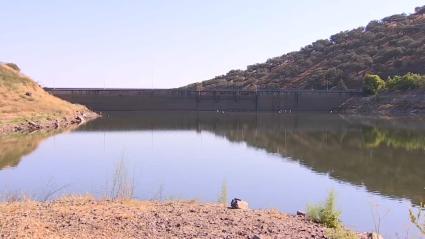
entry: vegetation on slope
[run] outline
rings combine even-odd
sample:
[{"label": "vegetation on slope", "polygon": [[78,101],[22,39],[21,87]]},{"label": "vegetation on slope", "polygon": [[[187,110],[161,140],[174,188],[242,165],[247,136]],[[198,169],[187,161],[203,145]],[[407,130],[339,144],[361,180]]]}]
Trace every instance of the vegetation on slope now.
[{"label": "vegetation on slope", "polygon": [[418,74],[408,73],[400,77],[397,75],[393,77],[389,77],[385,82],[379,75],[366,75],[364,81],[363,91],[367,94],[373,94],[375,95],[386,90],[389,91],[401,91],[419,89],[425,89],[425,76]]},{"label": "vegetation on slope", "polygon": [[29,122],[30,126],[38,128],[45,124],[51,122],[66,121],[67,117],[70,120],[78,115],[91,112],[86,107],[69,103],[51,95],[45,91],[35,82],[21,73],[18,65],[10,64],[0,64],[0,132],[6,132],[11,131],[12,126],[14,131],[19,127],[25,127],[25,122]]},{"label": "vegetation on slope", "polygon": [[409,72],[425,74],[425,15],[425,6],[415,8],[415,13],[410,15],[402,14],[390,16],[378,21],[372,21],[365,27],[361,27],[348,31],[341,32],[332,36],[328,39],[319,40],[297,51],[267,60],[265,63],[248,66],[246,70],[233,70],[226,74],[204,82],[192,84],[186,87],[192,89],[220,89],[231,88],[252,90],[259,89],[361,89],[363,85],[363,77],[368,74],[376,74],[385,79],[390,76],[403,75]]}]

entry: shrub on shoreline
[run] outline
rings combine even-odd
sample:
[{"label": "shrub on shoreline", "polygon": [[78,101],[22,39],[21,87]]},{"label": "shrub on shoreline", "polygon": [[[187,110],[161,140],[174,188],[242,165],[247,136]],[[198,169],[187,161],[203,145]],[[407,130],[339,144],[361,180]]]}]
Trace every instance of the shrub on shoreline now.
[{"label": "shrub on shoreline", "polygon": [[332,190],[328,196],[328,197],[325,202],[320,204],[314,205],[309,205],[307,208],[307,216],[316,222],[324,225],[329,228],[336,228],[340,226],[340,218],[341,212],[336,209],[336,198],[335,194]]}]

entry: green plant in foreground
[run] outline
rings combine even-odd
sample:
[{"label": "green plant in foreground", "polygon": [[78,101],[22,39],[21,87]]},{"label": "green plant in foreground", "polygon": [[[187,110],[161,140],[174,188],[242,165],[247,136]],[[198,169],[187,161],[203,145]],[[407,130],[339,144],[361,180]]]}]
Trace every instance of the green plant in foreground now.
[{"label": "green plant in foreground", "polygon": [[365,76],[363,84],[363,89],[364,93],[371,95],[375,95],[381,91],[385,89],[386,85],[385,81],[381,79],[381,77],[377,75],[373,75],[369,74]]},{"label": "green plant in foreground", "polygon": [[335,192],[331,191],[328,196],[328,197],[325,202],[320,204],[314,205],[309,205],[307,208],[307,216],[316,222],[324,225],[329,228],[336,228],[341,227],[340,217],[341,213],[341,212],[336,209],[336,197]]}]

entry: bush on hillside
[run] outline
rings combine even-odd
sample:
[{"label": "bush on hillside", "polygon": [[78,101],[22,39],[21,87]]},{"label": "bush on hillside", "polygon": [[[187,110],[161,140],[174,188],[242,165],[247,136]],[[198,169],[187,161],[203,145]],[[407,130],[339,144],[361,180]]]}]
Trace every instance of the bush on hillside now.
[{"label": "bush on hillside", "polygon": [[387,82],[387,85],[388,89],[393,90],[405,90],[421,88],[425,88],[425,76],[420,75],[418,74],[408,73],[402,76],[398,76],[390,77]]},{"label": "bush on hillside", "polygon": [[18,72],[22,71],[21,70],[18,66],[17,64],[13,63],[8,63],[4,64],[11,68],[17,71]]},{"label": "bush on hillside", "polygon": [[386,84],[384,80],[382,80],[380,76],[368,74],[368,75],[365,76],[363,86],[363,91],[367,94],[371,94],[375,95],[381,91],[385,89]]}]

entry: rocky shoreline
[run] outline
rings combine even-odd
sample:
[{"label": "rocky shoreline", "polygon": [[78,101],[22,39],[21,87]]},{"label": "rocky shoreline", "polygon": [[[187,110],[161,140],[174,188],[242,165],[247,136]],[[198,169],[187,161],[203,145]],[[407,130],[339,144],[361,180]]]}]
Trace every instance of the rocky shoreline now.
[{"label": "rocky shoreline", "polygon": [[45,131],[71,128],[85,123],[96,118],[100,117],[100,114],[88,110],[86,111],[77,111],[71,114],[65,115],[61,117],[48,117],[42,120],[35,120],[23,119],[16,122],[0,125],[0,135],[6,135],[16,133],[31,133],[37,131]]},{"label": "rocky shoreline", "polygon": [[[88,196],[83,197],[67,197],[50,202],[38,202],[29,200],[0,203],[0,238],[257,238],[327,238],[326,233],[327,229],[323,226],[309,220],[303,215],[288,215],[275,210],[231,209],[219,204],[203,203],[195,201],[168,201],[164,202],[154,201],[122,200],[113,201],[109,200],[97,200]],[[368,236],[359,234],[359,238],[368,238]]]}]

